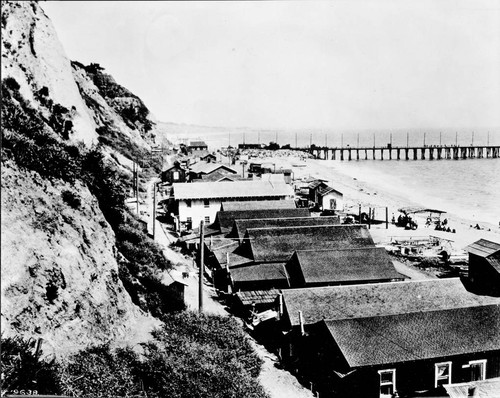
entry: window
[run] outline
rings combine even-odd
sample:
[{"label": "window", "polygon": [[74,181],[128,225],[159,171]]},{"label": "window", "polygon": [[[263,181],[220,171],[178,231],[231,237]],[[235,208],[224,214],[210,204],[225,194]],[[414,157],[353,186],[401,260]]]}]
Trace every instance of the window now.
[{"label": "window", "polygon": [[175,180],[175,181],[179,180],[180,176],[180,173],[178,171],[174,171],[173,174],[173,180]]},{"label": "window", "polygon": [[206,208],[210,207],[210,201],[207,199],[205,199],[204,202],[204,207]]},{"label": "window", "polygon": [[186,200],[186,206],[189,208],[191,208],[192,202],[191,200]]},{"label": "window", "polygon": [[205,219],[204,217],[205,224],[209,224],[210,222],[210,216],[205,216]]},{"label": "window", "polygon": [[192,229],[192,217],[187,217],[186,225],[187,229]]},{"label": "window", "polygon": [[378,371],[380,378],[380,397],[391,396],[396,390],[396,369],[389,369],[387,370],[382,370]]},{"label": "window", "polygon": [[469,362],[470,372],[470,381],[485,380],[486,376],[486,360],[474,360]]},{"label": "window", "polygon": [[435,386],[436,388],[445,384],[450,384],[451,382],[451,362],[445,362],[443,363],[439,363],[435,364]]}]

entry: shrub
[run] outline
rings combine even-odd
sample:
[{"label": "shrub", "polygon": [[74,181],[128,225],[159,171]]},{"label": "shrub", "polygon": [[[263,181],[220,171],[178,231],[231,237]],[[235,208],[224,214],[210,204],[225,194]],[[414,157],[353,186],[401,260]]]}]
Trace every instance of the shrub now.
[{"label": "shrub", "polygon": [[141,389],[140,380],[135,370],[138,366],[138,357],[130,348],[111,350],[108,344],[85,349],[71,356],[61,364],[60,374],[63,393],[65,394],[82,397],[105,397],[128,396],[140,394]]},{"label": "shrub", "polygon": [[2,386],[2,391],[25,390],[35,390],[40,394],[56,394],[60,393],[60,387],[57,374],[57,368],[55,364],[41,359],[41,352],[35,355],[35,348],[36,344],[35,340],[24,340],[19,337],[2,338],[1,340]]},{"label": "shrub", "polygon": [[20,89],[20,86],[18,82],[12,77],[8,77],[3,80],[3,83],[4,81],[6,87],[11,90],[16,90],[16,91]]},{"label": "shrub", "polygon": [[63,201],[68,204],[68,205],[74,209],[76,209],[80,208],[81,204],[81,200],[79,196],[75,193],[71,191],[67,190],[63,190],[61,194]]}]

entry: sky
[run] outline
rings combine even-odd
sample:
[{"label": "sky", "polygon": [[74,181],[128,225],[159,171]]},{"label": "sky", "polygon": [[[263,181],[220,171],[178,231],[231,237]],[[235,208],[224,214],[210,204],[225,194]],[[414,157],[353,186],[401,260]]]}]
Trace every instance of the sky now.
[{"label": "sky", "polygon": [[500,0],[376,0],[284,1],[163,2],[105,1],[49,1],[40,3],[52,21],[69,58],[87,64],[98,63],[121,84],[139,96],[159,121],[225,127],[344,129],[500,127]]}]

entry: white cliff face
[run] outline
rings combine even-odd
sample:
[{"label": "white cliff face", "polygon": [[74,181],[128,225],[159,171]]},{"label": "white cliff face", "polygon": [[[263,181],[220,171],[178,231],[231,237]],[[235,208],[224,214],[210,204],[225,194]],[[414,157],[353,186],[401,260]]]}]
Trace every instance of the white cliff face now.
[{"label": "white cliff face", "polygon": [[40,105],[33,94],[44,87],[48,88],[49,96],[53,101],[72,111],[73,133],[69,138],[75,141],[82,141],[89,145],[97,141],[96,126],[90,115],[82,99],[72,74],[72,68],[51,22],[37,3],[24,1],[2,1],[2,78],[14,77],[20,86],[20,92],[30,103],[33,107],[39,109]]}]

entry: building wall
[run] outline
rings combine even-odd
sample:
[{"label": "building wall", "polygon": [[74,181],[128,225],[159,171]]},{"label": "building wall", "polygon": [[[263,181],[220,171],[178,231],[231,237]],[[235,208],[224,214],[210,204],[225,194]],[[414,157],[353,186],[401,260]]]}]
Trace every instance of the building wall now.
[{"label": "building wall", "polygon": [[[340,195],[334,192],[332,192],[322,197],[321,205],[323,208],[323,210],[331,210],[342,211],[344,207],[343,199],[343,195]],[[332,209],[331,205],[332,207],[331,201],[335,201],[335,205]]]},{"label": "building wall", "polygon": [[497,296],[500,295],[500,274],[482,257],[469,253],[469,279],[475,290]]},{"label": "building wall", "polygon": [[[296,374],[308,385],[312,385],[314,391],[318,391],[322,398],[370,397],[379,398],[380,390],[380,379],[379,370],[395,369],[395,388],[400,396],[413,396],[416,391],[429,391],[436,396],[447,396],[443,388],[435,388],[435,364],[445,362],[451,362],[451,383],[458,383],[471,381],[471,370],[468,366],[470,361],[479,360],[486,360],[486,366],[485,379],[500,377],[500,351],[482,352],[443,358],[436,358],[396,364],[386,364],[363,368],[350,368],[347,363],[342,353],[327,331],[316,324],[310,325],[305,324],[305,335],[301,335],[299,327],[294,327],[282,341],[280,350],[283,363],[289,370]],[[282,318],[282,326],[288,316],[286,312]]]},{"label": "building wall", "polygon": [[182,223],[187,223],[190,216],[191,218],[192,228],[197,228],[202,220],[206,222],[205,217],[209,217],[209,223],[205,222],[205,225],[209,224],[214,222],[216,214],[220,209],[222,201],[219,199],[212,199],[208,200],[210,206],[206,207],[204,200],[191,200],[191,207],[188,207],[188,200],[180,200],[178,209],[179,215],[179,220],[181,224],[181,230],[185,228],[182,227]]}]

